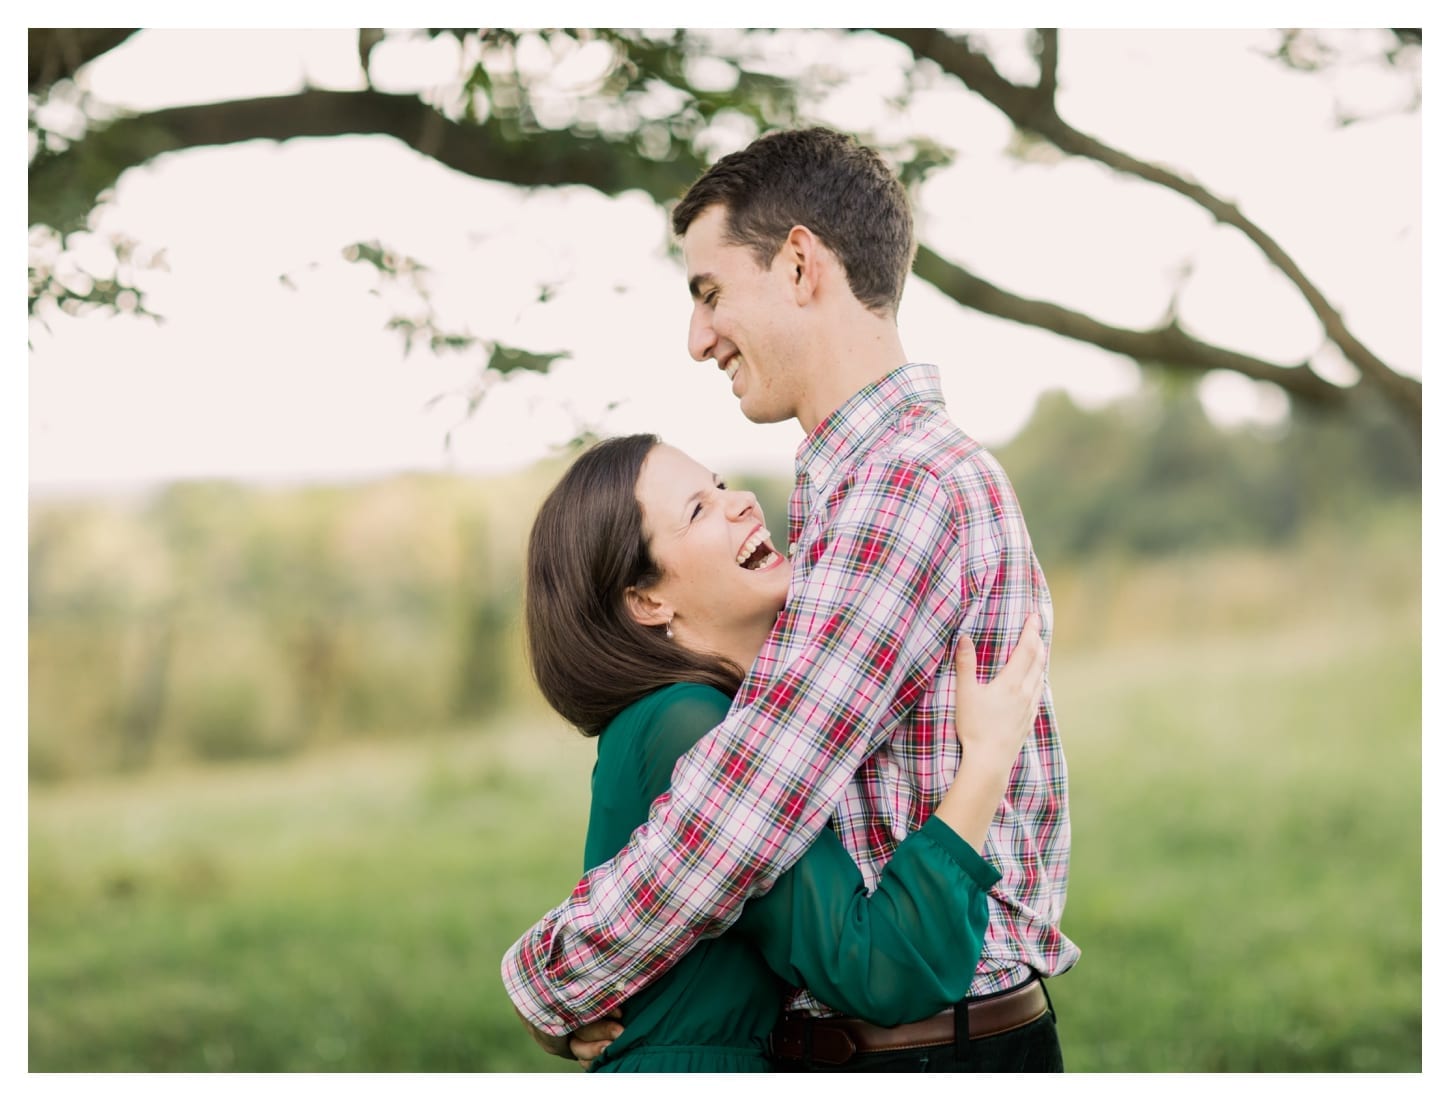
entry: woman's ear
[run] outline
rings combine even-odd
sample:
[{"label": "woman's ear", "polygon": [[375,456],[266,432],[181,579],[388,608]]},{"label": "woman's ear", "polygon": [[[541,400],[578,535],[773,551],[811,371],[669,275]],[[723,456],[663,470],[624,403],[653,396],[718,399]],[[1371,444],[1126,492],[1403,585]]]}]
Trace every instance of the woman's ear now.
[{"label": "woman's ear", "polygon": [[674,614],[673,608],[667,603],[658,599],[648,591],[631,586],[625,590],[624,599],[630,615],[638,623],[644,626],[657,626],[668,625]]}]

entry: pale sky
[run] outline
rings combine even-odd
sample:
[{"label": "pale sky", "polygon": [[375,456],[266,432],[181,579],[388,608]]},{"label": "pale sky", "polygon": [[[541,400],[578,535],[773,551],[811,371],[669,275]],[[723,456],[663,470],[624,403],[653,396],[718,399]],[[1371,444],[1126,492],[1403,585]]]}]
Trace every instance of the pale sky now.
[{"label": "pale sky", "polygon": [[[387,138],[363,138],[188,150],[124,175],[97,228],[165,249],[168,271],[145,276],[150,305],[167,323],[94,317],[30,327],[29,468],[31,490],[132,484],[179,477],[350,478],[401,470],[502,471],[535,460],[587,422],[609,432],[655,431],[715,468],[789,473],[800,427],[746,423],[715,366],[692,363],[684,349],[688,299],[679,263],[667,253],[665,215],[639,193],[611,199],[581,188],[531,194],[453,173]],[[1395,367],[1420,373],[1420,117],[1411,115],[1336,130],[1331,124],[1334,97],[1372,109],[1397,91],[1367,66],[1333,81],[1289,73],[1253,53],[1275,40],[1268,31],[1063,31],[1059,107],[1072,124],[1142,158],[1170,164],[1237,202],[1293,254],[1367,344]],[[920,193],[920,238],[1012,291],[1057,302],[1135,328],[1155,323],[1167,306],[1172,271],[1193,265],[1179,303],[1185,325],[1208,340],[1286,362],[1314,353],[1322,338],[1305,305],[1249,244],[1184,200],[1081,161],[1025,165],[1002,155],[1011,130],[996,111],[965,92],[925,94],[905,127],[935,134],[963,152]],[[908,355],[941,364],[949,407],[962,427],[991,446],[1012,438],[1044,389],[1061,388],[1092,404],[1131,392],[1137,376],[1132,363],[1094,348],[965,311],[913,279],[899,317]],[[90,68],[87,88],[100,100],[128,110],[322,87],[361,86],[351,31],[147,31]],[[443,324],[534,350],[572,353],[548,377],[502,382],[464,424],[460,391],[478,360],[412,355],[383,326],[397,300],[376,298],[370,270],[339,259],[347,243],[376,238],[425,262]],[[846,127],[876,116],[897,75],[890,46],[878,42],[845,63],[862,70],[822,111],[826,121]],[[374,84],[392,92],[451,75],[457,49],[440,41],[374,53]],[[1208,381],[1210,407],[1226,419],[1277,416],[1284,404],[1275,390],[1228,376]],[[1030,76],[1019,34],[995,31],[1007,75]],[[549,304],[534,301],[539,282],[559,284]],[[1315,363],[1332,376],[1337,357],[1321,352]],[[809,37],[790,46],[797,57],[813,48]],[[455,424],[451,457],[442,439]]]}]

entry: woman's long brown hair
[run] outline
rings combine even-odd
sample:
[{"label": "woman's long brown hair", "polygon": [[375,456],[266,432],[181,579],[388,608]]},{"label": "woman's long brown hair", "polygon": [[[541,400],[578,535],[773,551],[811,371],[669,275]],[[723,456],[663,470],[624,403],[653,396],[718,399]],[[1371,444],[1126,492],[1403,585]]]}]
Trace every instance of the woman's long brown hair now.
[{"label": "woman's long brown hair", "polygon": [[650,553],[635,487],[647,455],[660,441],[656,436],[643,434],[606,439],[580,455],[545,499],[534,522],[528,544],[525,607],[528,652],[533,676],[550,705],[586,735],[597,735],[621,710],[653,690],[683,681],[710,685],[733,697],[744,673],[726,658],[695,654],[666,637],[665,628],[643,626],[630,615],[625,594],[629,587],[649,587],[663,576]]}]

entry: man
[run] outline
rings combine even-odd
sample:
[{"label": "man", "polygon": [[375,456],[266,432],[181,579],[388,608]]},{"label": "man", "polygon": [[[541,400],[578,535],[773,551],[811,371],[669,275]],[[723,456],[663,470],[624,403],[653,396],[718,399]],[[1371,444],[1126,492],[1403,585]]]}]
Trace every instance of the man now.
[{"label": "man", "polygon": [[[695,183],[674,211],[693,302],[688,349],[697,361],[715,360],[748,419],[763,423],[795,418],[803,429],[790,508],[792,571],[788,604],[723,723],[680,761],[667,796],[615,860],[588,873],[571,896],[517,942],[503,960],[503,980],[521,1015],[547,1049],[568,1055],[567,1035],[606,1015],[682,956],[696,940],[727,929],[748,898],[766,891],[831,819],[871,887],[896,844],[928,817],[956,769],[952,653],[957,635],[976,644],[982,678],[999,669],[1030,610],[1039,610],[1050,643],[1051,601],[1011,487],[995,460],[947,420],[936,367],[906,360],[895,317],[914,253],[910,210],[901,185],[876,154],[840,134],[816,128],[771,134],[717,163]],[[1080,954],[1058,927],[1065,899],[1069,837],[1065,768],[1049,688],[983,853],[1004,875],[993,895],[984,953],[967,1000],[939,1018],[893,1030],[840,1019],[801,991],[772,1043],[783,1069],[1061,1070],[1055,1019],[1039,977],[1064,972]],[[618,1029],[607,1022],[577,1033],[574,1052],[587,1057]]]}]

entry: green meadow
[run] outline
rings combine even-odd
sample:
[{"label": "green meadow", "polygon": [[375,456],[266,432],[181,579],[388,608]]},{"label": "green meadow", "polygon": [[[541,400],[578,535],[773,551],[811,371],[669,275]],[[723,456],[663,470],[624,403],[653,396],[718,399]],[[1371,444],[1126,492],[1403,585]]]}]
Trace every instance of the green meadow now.
[{"label": "green meadow", "polygon": [[[1050,567],[1058,628],[1051,673],[1070,763],[1074,850],[1065,930],[1084,949],[1081,964],[1051,984],[1070,1071],[1418,1071],[1421,1066],[1421,634],[1419,513],[1392,510],[1347,539],[1321,531],[1275,551],[1222,549],[1139,562],[1112,558]],[[482,722],[313,747],[294,755],[217,763],[167,760],[139,772],[32,783],[29,812],[29,1066],[31,1071],[573,1071],[531,1047],[499,985],[498,960],[515,936],[568,891],[579,874],[592,747],[523,699]]]}]

